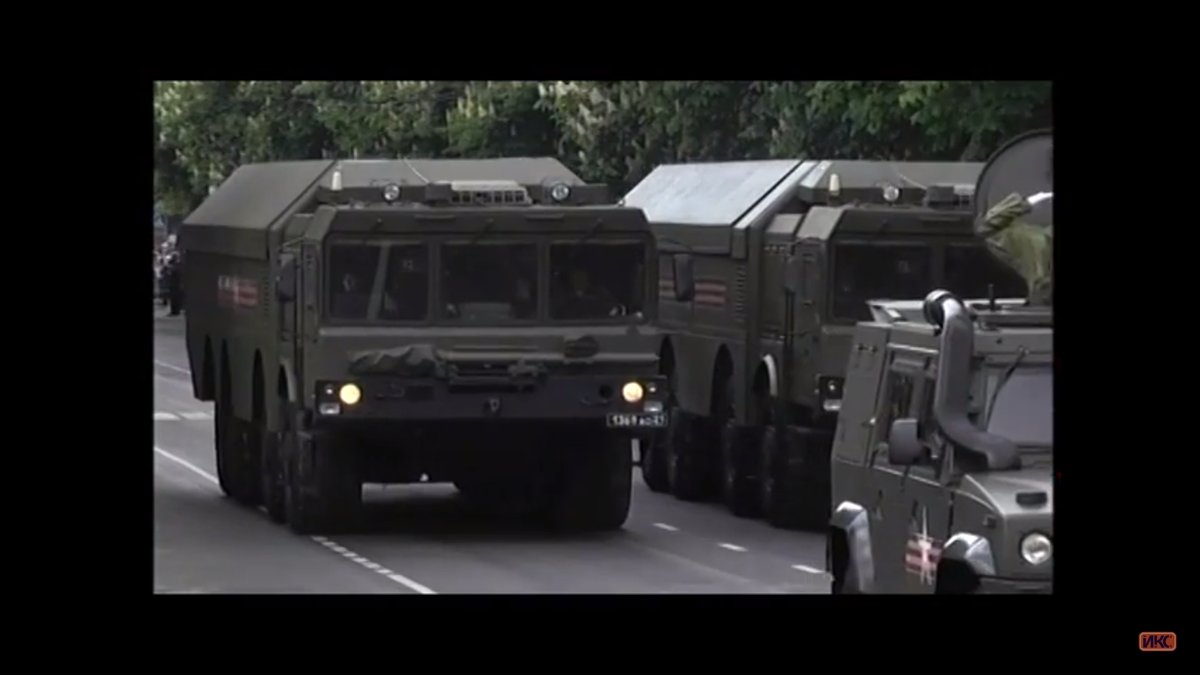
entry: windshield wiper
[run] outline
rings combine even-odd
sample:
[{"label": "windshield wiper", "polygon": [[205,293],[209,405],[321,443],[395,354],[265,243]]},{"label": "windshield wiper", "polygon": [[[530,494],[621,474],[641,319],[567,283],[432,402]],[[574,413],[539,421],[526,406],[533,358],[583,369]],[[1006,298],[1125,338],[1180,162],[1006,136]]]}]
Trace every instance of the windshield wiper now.
[{"label": "windshield wiper", "polygon": [[990,421],[995,405],[1000,393],[1007,382],[1028,353],[1028,348],[1022,347],[1019,351],[1016,357],[1002,375],[1000,380],[997,385],[995,393],[989,403],[985,419]]}]

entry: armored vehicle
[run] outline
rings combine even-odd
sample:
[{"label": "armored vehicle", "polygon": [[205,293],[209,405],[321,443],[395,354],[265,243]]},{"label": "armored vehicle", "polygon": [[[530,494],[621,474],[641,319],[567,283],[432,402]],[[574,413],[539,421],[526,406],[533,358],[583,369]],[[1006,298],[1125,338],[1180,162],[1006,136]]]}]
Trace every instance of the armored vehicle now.
[{"label": "armored vehicle", "polygon": [[1029,298],[967,302],[941,289],[924,300],[871,302],[874,318],[856,328],[832,461],[832,514],[827,536],[827,562],[835,593],[1049,593],[1052,585],[1053,490],[1052,485],[1053,399],[1050,200],[1031,205],[1052,194],[1049,131],[1022,136],[1001,149],[984,168],[977,188],[978,231],[998,256],[1027,280]]},{"label": "armored vehicle", "polygon": [[624,197],[624,204],[644,209],[659,242],[661,365],[675,397],[669,430],[648,447],[640,465],[648,486],[690,501],[720,495],[733,513],[742,516],[764,515],[774,526],[824,527],[829,515],[829,459],[854,323],[869,318],[867,299],[920,297],[932,287],[945,287],[967,295],[984,294],[990,283],[1002,289],[1019,288],[1019,278],[993,260],[972,233],[971,196],[981,164],[904,162],[776,160],[659,166]]},{"label": "armored vehicle", "polygon": [[622,527],[630,505],[631,439],[665,424],[663,379],[657,376],[656,304],[647,280],[656,278],[655,243],[641,210],[613,205],[604,186],[587,185],[554,159],[513,158],[492,160],[304,161],[249,165],[239,168],[185,220],[180,238],[185,252],[187,344],[196,398],[214,402],[216,455],[221,488],[242,505],[264,504],[271,517],[300,533],[331,531],[352,522],[361,505],[363,483],[454,482],[467,496],[523,502],[536,517],[562,529],[609,529]]}]

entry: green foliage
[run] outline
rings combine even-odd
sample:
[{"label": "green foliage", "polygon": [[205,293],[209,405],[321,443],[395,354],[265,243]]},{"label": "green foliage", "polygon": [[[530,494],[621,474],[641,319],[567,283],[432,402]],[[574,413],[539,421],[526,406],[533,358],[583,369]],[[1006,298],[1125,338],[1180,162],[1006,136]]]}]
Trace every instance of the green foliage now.
[{"label": "green foliage", "polygon": [[446,157],[557,156],[590,181],[604,182],[624,191],[660,163],[792,157],[953,160],[982,160],[1010,135],[1052,123],[1049,82],[697,82],[693,81],[575,82],[164,82],[155,91],[155,195],[169,213],[185,214],[236,167],[247,162],[328,157]]}]

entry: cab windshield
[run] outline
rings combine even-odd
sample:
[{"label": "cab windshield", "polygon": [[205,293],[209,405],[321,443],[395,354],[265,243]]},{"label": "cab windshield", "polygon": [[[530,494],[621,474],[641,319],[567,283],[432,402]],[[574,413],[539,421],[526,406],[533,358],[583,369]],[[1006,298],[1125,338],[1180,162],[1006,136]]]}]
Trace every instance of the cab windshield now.
[{"label": "cab windshield", "polygon": [[635,314],[643,311],[643,299],[645,295],[645,251],[642,243],[590,242],[582,244],[551,244],[550,249],[550,318],[554,320],[584,320],[605,319]]},{"label": "cab windshield", "polygon": [[839,243],[834,249],[834,301],[833,312],[836,318],[854,320],[870,320],[871,316],[867,301],[875,299],[907,299],[924,297],[933,286],[932,266],[933,250],[929,245],[922,244]]},{"label": "cab windshield", "polygon": [[990,398],[989,407],[990,411],[985,428],[988,432],[1005,437],[1022,446],[1053,447],[1053,377],[1051,369],[1047,366],[1016,367],[1010,374],[1005,370],[999,371],[989,378],[989,388],[994,392]]},{"label": "cab windshield", "polygon": [[429,313],[428,249],[425,245],[385,242],[359,243],[339,242],[329,245],[327,283],[328,294],[328,315],[334,319],[346,321],[378,320],[383,321],[418,321],[426,319]]},{"label": "cab windshield", "polygon": [[538,281],[538,266],[537,245],[532,243],[443,244],[441,286],[444,319],[453,322],[529,320],[537,317]]}]

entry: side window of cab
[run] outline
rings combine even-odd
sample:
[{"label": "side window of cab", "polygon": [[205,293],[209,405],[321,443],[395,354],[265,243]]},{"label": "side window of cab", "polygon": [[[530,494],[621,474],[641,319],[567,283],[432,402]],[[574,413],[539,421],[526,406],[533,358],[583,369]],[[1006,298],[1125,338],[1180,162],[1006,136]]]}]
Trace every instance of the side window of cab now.
[{"label": "side window of cab", "polygon": [[910,416],[916,381],[914,375],[892,366],[887,372],[884,392],[875,415],[874,434],[871,445],[873,452],[877,451],[887,442],[892,423],[896,420]]}]

